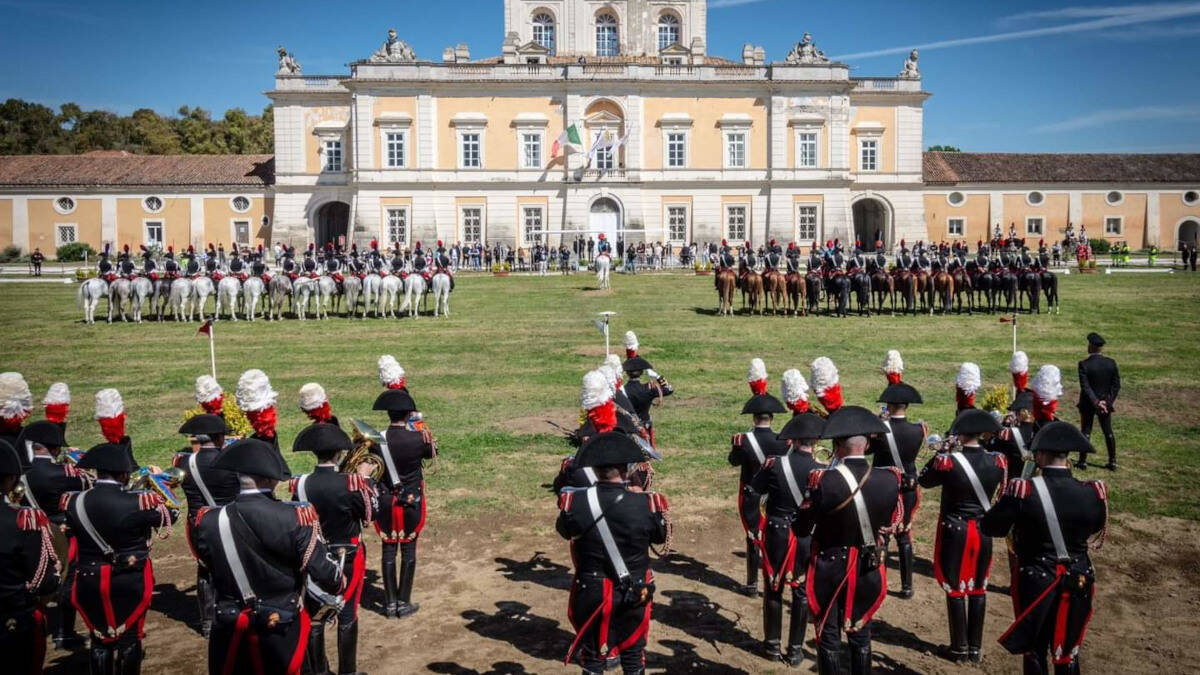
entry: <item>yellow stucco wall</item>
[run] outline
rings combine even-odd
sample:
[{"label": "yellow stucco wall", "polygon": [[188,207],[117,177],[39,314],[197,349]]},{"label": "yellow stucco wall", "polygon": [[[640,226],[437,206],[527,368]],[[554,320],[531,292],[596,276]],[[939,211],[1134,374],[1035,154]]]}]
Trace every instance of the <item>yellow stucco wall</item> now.
[{"label": "yellow stucco wall", "polygon": [[[349,106],[318,106],[305,109],[304,118],[305,166],[307,173],[317,173],[321,172],[320,139],[313,133],[318,124],[325,122],[337,122],[348,123],[349,117]],[[351,145],[348,140],[349,129],[342,134],[343,168],[348,169],[352,166]]]},{"label": "yellow stucco wall", "polygon": [[722,169],[724,165],[724,134],[719,122],[724,115],[748,115],[751,121],[749,130],[747,168],[762,169],[766,167],[768,129],[767,124],[767,107],[763,99],[750,97],[736,98],[647,98],[644,102],[644,157],[646,169],[657,170],[664,168],[666,162],[662,121],[665,115],[684,113],[691,118],[688,169]]},{"label": "yellow stucco wall", "polygon": [[174,246],[176,253],[186,249],[190,242],[191,201],[189,197],[162,197],[165,206],[158,214],[148,213],[143,206],[143,197],[117,198],[117,241],[115,246],[118,250],[123,244],[128,244],[135,251],[145,241],[144,222],[148,220],[158,220],[164,222],[164,238],[163,247]]},{"label": "yellow stucco wall", "polygon": [[[1164,250],[1176,250],[1178,246],[1178,229],[1184,220],[1191,219],[1200,222],[1200,203],[1189,206],[1182,201],[1183,191],[1160,193],[1159,198],[1160,220],[1160,233],[1159,246]],[[0,206],[0,237],[3,237],[3,221],[2,206]]]},{"label": "yellow stucco wall", "polygon": [[[1131,247],[1139,248],[1145,245],[1145,224],[1147,195],[1143,193],[1123,192],[1123,201],[1115,206],[1106,203],[1107,192],[1083,193],[1081,197],[1082,207],[1082,220],[1088,231],[1089,238],[1104,238],[1114,241],[1126,241]],[[1105,234],[1105,219],[1110,216],[1119,216],[1123,218],[1122,230],[1120,234]]]},{"label": "yellow stucco wall", "polygon": [[[76,209],[68,215],[59,214],[53,207],[54,198],[28,199],[29,244],[28,251],[39,246],[44,254],[53,255],[55,248],[55,224],[76,224],[77,241],[87,242],[98,251],[102,248],[101,202],[99,198],[87,199],[75,196]],[[120,251],[119,241],[114,247],[114,251]]]},{"label": "yellow stucco wall", "polygon": [[13,203],[11,199],[0,199],[0,247],[6,247],[13,244],[13,236],[12,232],[13,218]]},{"label": "yellow stucco wall", "polygon": [[[927,229],[926,241],[938,242],[944,240],[964,241],[974,248],[977,241],[989,239],[990,217],[990,197],[986,194],[965,194],[966,200],[958,206],[951,205],[943,194],[924,194],[924,206]],[[965,218],[964,236],[959,237],[950,237],[947,221],[950,218]]]},{"label": "yellow stucco wall", "polygon": [[254,238],[260,228],[263,216],[266,211],[263,197],[250,194],[244,194],[251,202],[250,209],[244,213],[239,213],[232,208],[230,197],[204,197],[204,217],[203,242],[199,242],[205,247],[210,243],[216,246],[223,243],[228,250],[234,238],[233,220],[249,220],[249,244],[255,246],[262,241]]},{"label": "yellow stucco wall", "polygon": [[545,115],[549,122],[543,141],[543,163],[549,164],[550,148],[554,140],[562,133],[561,110],[551,97],[498,97],[446,97],[438,99],[438,168],[443,169],[457,169],[459,146],[458,137],[459,129],[453,124],[454,116],[465,113],[478,113],[486,116],[488,121],[483,130],[483,170],[514,170],[518,168],[517,144],[518,128],[511,123],[520,113]]},{"label": "yellow stucco wall", "polygon": [[[406,168],[415,168],[417,164],[418,131],[419,127],[417,109],[417,99],[414,95],[409,97],[383,97],[375,99],[372,110],[377,122],[371,129],[374,136],[374,167],[385,168],[384,163],[385,151],[382,132],[383,129],[407,131],[407,163]],[[386,119],[382,127],[378,122],[381,117],[402,114],[409,116],[412,120],[411,125],[406,127],[387,124]]]},{"label": "yellow stucco wall", "polygon": [[816,168],[830,168],[830,135],[827,125],[822,124],[819,128],[808,125],[795,125],[789,126],[787,136],[787,168],[798,168],[796,150],[798,133],[816,130],[818,134],[818,164]]},{"label": "yellow stucco wall", "polygon": [[[896,171],[896,109],[892,107],[875,107],[859,106],[852,109],[850,141],[851,145],[849,149],[851,170],[855,172],[859,171],[860,158],[859,143],[860,137],[879,138],[877,165],[876,173],[890,173]],[[875,136],[878,132],[874,129],[868,129],[866,134],[855,133],[855,126],[863,123],[876,123],[883,126],[882,136]]]},{"label": "yellow stucco wall", "polygon": [[[1035,207],[1026,203],[1027,191],[1018,193],[1004,193],[1003,198],[1003,220],[1000,224],[1004,236],[1008,235],[1010,224],[1016,223],[1018,237],[1026,237],[1026,218],[1031,216],[1044,217],[1043,237],[1048,241],[1064,236],[1069,216],[1069,198],[1067,194],[1046,194],[1043,202]],[[995,218],[988,228],[995,225]],[[1035,241],[1030,243],[1036,244],[1036,236]]]}]

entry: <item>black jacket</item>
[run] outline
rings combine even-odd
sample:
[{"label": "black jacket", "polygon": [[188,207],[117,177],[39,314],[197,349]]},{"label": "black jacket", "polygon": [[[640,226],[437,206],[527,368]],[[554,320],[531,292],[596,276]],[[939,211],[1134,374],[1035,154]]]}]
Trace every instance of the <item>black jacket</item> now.
[{"label": "black jacket", "polygon": [[[65,493],[85,490],[90,484],[90,478],[70,465],[58,464],[52,458],[45,456],[35,456],[32,465],[24,476],[34,500],[29,505],[35,505],[47,515],[52,523],[61,524],[66,521],[60,506],[60,501]],[[26,501],[30,502],[27,494]]]},{"label": "black jacket", "polygon": [[[899,467],[903,473],[916,475],[915,461],[927,434],[927,427],[922,423],[909,422],[905,417],[890,417],[889,422],[903,466]],[[869,444],[870,450],[873,454],[873,467],[878,468],[893,466],[894,462],[886,437],[880,435],[871,438]]]},{"label": "black jacket", "polygon": [[[1082,482],[1074,478],[1067,467],[1055,468],[1043,468],[1042,473],[1059,521],[1067,551],[1072,557],[1087,554],[1088,538],[1102,530],[1106,524],[1106,491],[1103,483],[1096,481]],[[985,534],[995,537],[1004,536],[1013,531],[1016,554],[1025,564],[1048,553],[1053,560],[1055,550],[1038,494],[1029,480],[1014,479],[1005,490],[1005,494],[982,519],[981,526]]]},{"label": "black jacket", "polygon": [[[658,396],[658,390],[653,387],[638,380],[629,380],[621,386],[635,412],[644,424],[648,426],[652,424],[650,413],[651,407]],[[665,397],[673,394],[673,389],[668,386],[662,386],[662,395]]]},{"label": "black jacket", "polygon": [[1081,390],[1078,405],[1079,410],[1094,411],[1101,400],[1107,402],[1109,410],[1113,411],[1113,405],[1119,393],[1120,387],[1120,379],[1119,372],[1116,362],[1112,359],[1099,353],[1094,353],[1078,363],[1078,370]]},{"label": "black jacket", "polygon": [[[219,450],[212,446],[202,446],[195,454],[198,473],[215,502],[214,506],[222,506],[231,502],[236,498],[240,490],[240,484],[236,473],[223,469],[215,469],[211,466],[218,456]],[[181,486],[187,502],[188,522],[194,522],[196,513],[202,508],[208,506],[190,469],[190,459],[192,453],[184,452],[176,455],[173,461],[174,466],[182,469],[187,473]]]},{"label": "black jacket", "polygon": [[[41,512],[32,508],[20,508],[0,503],[0,616],[13,612],[34,607],[38,597],[51,592],[58,586],[59,578],[43,547],[42,530],[50,525]],[[40,572],[41,582],[31,590],[27,586]]]},{"label": "black jacket", "polygon": [[803,500],[807,493],[807,482],[811,471],[827,468],[810,453],[793,451],[785,455],[769,457],[765,465],[753,478],[750,484],[755,493],[766,496],[766,512],[769,517],[793,518],[802,504],[796,502],[782,466],[783,462],[788,462]]},{"label": "black jacket", "polygon": [[68,527],[76,534],[79,561],[83,562],[94,561],[108,563],[109,559],[100,546],[85,530],[77,514],[77,505],[80,495],[86,495],[84,509],[93,527],[117,555],[148,552],[150,539],[155,528],[175,522],[178,512],[165,507],[157,494],[139,491],[130,491],[111,481],[98,481],[92,488],[84,492],[71,494],[63,503]]},{"label": "black jacket", "polygon": [[983,450],[980,446],[963,446],[960,454],[972,467],[989,502],[982,505],[963,468],[948,453],[940,453],[931,458],[921,472],[919,483],[924,488],[943,487],[940,503],[940,512],[942,516],[950,515],[965,519],[979,518],[986,512],[997,487],[1002,485],[1006,474],[1006,461],[1002,454]]},{"label": "black jacket", "polygon": [[[317,512],[325,538],[329,544],[347,544],[360,535],[363,521],[368,520],[378,507],[377,500],[363,478],[355,474],[342,473],[329,466],[317,466],[311,474],[291,479],[290,490],[294,501],[305,501],[312,504]],[[300,479],[304,479],[304,496],[299,495]]]},{"label": "black jacket", "polygon": [[[397,473],[395,477],[389,476],[386,471],[382,480],[385,486],[391,487],[394,478],[396,482],[409,486],[418,483],[423,479],[422,460],[434,458],[436,452],[432,440],[425,432],[411,431],[401,426],[389,426],[385,432],[385,439]],[[380,450],[377,446],[372,448],[372,453],[379,454]]]},{"label": "black jacket", "polygon": [[[855,547],[863,545],[856,509],[852,502],[838,509],[851,495],[850,488],[837,470],[828,469],[812,472],[809,477],[810,502],[800,512],[801,518],[807,518],[814,526],[814,545],[817,550],[840,547]],[[872,469],[864,458],[848,457],[842,460],[859,483],[865,481],[860,490],[865,500],[872,533],[877,535],[880,528],[889,527],[898,517],[899,478],[894,469]]]},{"label": "black jacket", "polygon": [[[741,467],[740,479],[743,484],[750,485],[762,466],[749,442],[745,438],[746,434],[735,434],[731,441],[731,449],[727,458],[730,465]],[[788,449],[786,442],[778,440],[776,432],[767,427],[757,428],[748,433],[753,433],[765,458],[773,456],[781,456],[786,454]]]},{"label": "black jacket", "polygon": [[[623,559],[633,578],[642,580],[649,566],[649,545],[666,542],[667,527],[661,509],[662,497],[653,493],[628,492],[623,484],[601,483],[596,486],[601,510]],[[560,513],[556,522],[556,529],[561,536],[572,541],[576,574],[593,574],[616,578],[590,510],[585,490],[563,494],[560,503]]]}]

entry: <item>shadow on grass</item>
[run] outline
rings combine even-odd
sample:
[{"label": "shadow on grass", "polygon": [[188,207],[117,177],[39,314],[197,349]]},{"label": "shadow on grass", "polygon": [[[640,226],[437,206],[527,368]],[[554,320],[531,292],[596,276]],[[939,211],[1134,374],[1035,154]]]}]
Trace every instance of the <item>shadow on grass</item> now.
[{"label": "shadow on grass", "polygon": [[195,585],[185,589],[181,589],[174,584],[160,583],[153,588],[152,604],[154,610],[163,614],[169,618],[189,626],[199,634],[201,620]]},{"label": "shadow on grass", "polygon": [[495,603],[498,610],[491,614],[477,610],[465,610],[461,616],[468,621],[465,628],[483,637],[508,643],[523,653],[536,659],[551,660],[560,660],[564,658],[575,635],[561,628],[561,622],[530,613],[531,606],[515,601],[499,601]]},{"label": "shadow on grass", "polygon": [[747,673],[748,671],[705,659],[697,654],[695,645],[688,642],[676,640],[664,640],[659,644],[672,651],[669,655],[650,650],[646,654],[646,667],[652,669],[664,669],[668,673],[701,672],[711,675],[739,675]]},{"label": "shadow on grass", "polygon": [[491,669],[485,671],[481,671],[465,667],[457,663],[451,662],[434,662],[427,664],[426,668],[432,672],[450,675],[523,675],[529,673],[523,665],[512,662],[501,661],[492,664]]},{"label": "shadow on grass", "polygon": [[716,643],[727,644],[755,654],[760,641],[742,628],[743,616],[734,610],[723,607],[702,594],[685,591],[672,590],[663,592],[656,600],[652,618],[716,647]]},{"label": "shadow on grass", "polygon": [[[712,568],[707,564],[687,555],[676,552],[657,562],[654,567],[655,572],[675,575],[716,588],[732,591],[740,591],[740,585],[736,580]],[[746,553],[742,552],[742,558]]]},{"label": "shadow on grass", "polygon": [[535,552],[529,560],[521,561],[500,557],[494,559],[501,566],[496,570],[508,580],[518,582],[532,582],[556,590],[569,590],[571,585],[571,575],[569,567],[554,562],[545,557],[544,552]]},{"label": "shadow on grass", "polygon": [[[938,646],[921,638],[914,633],[886,622],[876,617],[871,623],[872,639],[877,642],[910,649],[916,652],[935,653]],[[907,673],[916,671],[903,671]]]}]

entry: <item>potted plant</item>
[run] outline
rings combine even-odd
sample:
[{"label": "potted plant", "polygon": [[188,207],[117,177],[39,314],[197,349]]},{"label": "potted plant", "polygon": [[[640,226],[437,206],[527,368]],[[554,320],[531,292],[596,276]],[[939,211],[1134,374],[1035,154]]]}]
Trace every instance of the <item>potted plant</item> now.
[{"label": "potted plant", "polygon": [[508,277],[510,273],[510,266],[506,263],[497,263],[492,266],[493,276],[500,277]]},{"label": "potted plant", "polygon": [[695,274],[701,276],[710,274],[710,270],[708,265],[698,262],[697,261],[694,265]]}]

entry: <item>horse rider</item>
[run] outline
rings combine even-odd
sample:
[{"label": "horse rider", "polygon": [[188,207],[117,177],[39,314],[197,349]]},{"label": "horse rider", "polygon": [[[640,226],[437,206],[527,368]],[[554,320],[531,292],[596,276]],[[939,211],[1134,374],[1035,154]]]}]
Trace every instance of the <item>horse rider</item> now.
[{"label": "horse rider", "polygon": [[934,576],[946,595],[950,642],[941,654],[953,662],[980,663],[988,577],[992,564],[992,538],[980,532],[980,519],[991,506],[994,492],[1004,484],[1007,474],[1007,462],[1003,454],[986,451],[981,444],[981,436],[1000,431],[1000,425],[990,413],[978,409],[966,409],[959,413],[947,434],[957,438],[948,446],[944,445],[922,470],[918,483],[925,488],[942,487],[942,495],[935,549]]},{"label": "horse rider", "polygon": [[[387,412],[390,424],[385,433],[385,443],[371,449],[382,457],[386,470],[379,484],[379,511],[374,522],[382,541],[382,570],[386,617],[403,618],[418,611],[419,605],[411,602],[417,559],[417,540],[426,523],[426,501],[422,462],[437,457],[437,443],[427,429],[419,430],[409,427],[417,414],[417,406],[406,389],[388,389],[376,399],[373,409]],[[400,570],[397,578],[396,553],[400,551]]]},{"label": "horse rider", "polygon": [[343,283],[345,278],[342,272],[343,262],[340,255],[333,252],[331,246],[327,247],[324,265],[325,273],[331,277],[336,282],[339,292],[343,290]]},{"label": "horse rider", "polygon": [[205,272],[214,282],[218,281],[222,278],[220,272],[218,256],[213,244],[209,243],[205,263]]},{"label": "horse rider", "polygon": [[265,260],[261,245],[259,245],[258,250],[252,254],[251,263],[251,274],[262,279],[264,284],[269,284],[270,280],[269,268]]},{"label": "horse rider", "polygon": [[[397,244],[396,248],[388,263],[390,269],[390,273],[403,279],[406,275],[406,261]],[[380,275],[384,274],[383,259],[378,257],[379,267],[377,271]]]},{"label": "horse rider", "polygon": [[157,268],[157,264],[150,250],[144,245],[140,245],[142,261],[142,275],[147,277],[156,282],[158,279]]},{"label": "horse rider", "polygon": [[242,253],[235,243],[232,247],[231,254],[228,265],[228,269],[231,275],[243,282],[249,277],[245,269],[245,261],[241,258]]},{"label": "horse rider", "polygon": [[[885,404],[885,410],[881,418],[889,431],[870,440],[870,450],[873,455],[873,468],[895,467],[902,473],[901,488],[901,498],[904,508],[903,517],[896,529],[896,540],[898,551],[901,586],[900,597],[907,599],[913,597],[913,554],[912,533],[913,519],[921,501],[917,480],[916,459],[929,434],[928,426],[923,422],[910,422],[907,417],[908,406],[924,403],[919,393],[913,386],[900,382],[888,386],[876,401]],[[884,538],[884,553],[886,557],[889,538]]]},{"label": "horse rider", "polygon": [[823,267],[824,256],[821,253],[817,245],[814,245],[810,250],[807,266],[809,272],[819,272]]},{"label": "horse rider", "polygon": [[624,674],[645,673],[645,648],[655,584],[649,565],[649,546],[669,542],[668,502],[662,494],[630,490],[625,483],[630,465],[642,461],[642,450],[624,433],[611,432],[597,435],[580,449],[578,463],[596,474],[596,483],[588,488],[565,491],[560,497],[556,531],[569,541],[574,567],[568,614],[577,634],[567,654],[568,663],[578,651],[584,675],[603,673],[609,660],[618,660]]},{"label": "horse rider", "polygon": [[186,472],[181,487],[186,500],[185,533],[192,554],[197,563],[197,600],[201,619],[200,630],[205,639],[209,637],[215,619],[216,597],[213,588],[212,571],[200,557],[196,549],[198,517],[201,509],[219,507],[232,502],[237,497],[240,487],[236,474],[213,466],[228,432],[225,420],[216,414],[201,414],[188,419],[179,429],[179,433],[186,435],[199,446],[194,451],[175,454],[172,465]]},{"label": "horse rider", "polygon": [[834,440],[835,462],[830,469],[816,469],[807,476],[808,500],[800,507],[799,516],[813,524],[813,552],[809,565],[807,584],[809,607],[817,631],[818,649],[818,672],[824,675],[840,673],[841,632],[845,631],[850,645],[850,672],[854,675],[871,672],[871,619],[884,599],[886,583],[883,557],[879,549],[879,534],[894,528],[902,519],[903,506],[900,497],[901,473],[894,467],[883,469],[870,468],[866,456],[869,436],[887,432],[887,428],[879,418],[866,409],[858,406],[844,406],[829,415],[820,438]]},{"label": "horse rider", "polygon": [[104,249],[100,254],[99,260],[97,264],[97,269],[98,277],[109,283],[117,278],[114,265],[110,259],[110,247],[107,243]]},{"label": "horse rider", "polygon": [[96,675],[112,673],[138,673],[143,656],[144,625],[151,598],[154,577],[150,555],[150,543],[156,532],[173,524],[179,515],[155,492],[126,490],[131,474],[138,470],[129,444],[103,443],[90,449],[78,463],[78,470],[95,470],[97,478],[93,486],[83,491],[66,495],[61,502],[69,529],[76,533],[78,568],[72,590],[73,602],[91,631],[90,672]]},{"label": "horse rider", "polygon": [[285,251],[282,257],[281,267],[282,273],[286,275],[293,281],[297,278],[299,269],[294,257],[294,252],[290,248]]},{"label": "horse rider", "polygon": [[[638,355],[623,362],[622,367],[628,378],[622,388],[649,435],[651,444],[656,446],[656,435],[650,413],[651,406],[657,401],[674,393],[674,389],[663,376],[656,372],[648,361]],[[639,381],[644,372],[653,382],[648,384]]]},{"label": "horse rider", "polygon": [[[455,286],[455,281],[450,259],[443,244],[442,240],[437,240],[437,247],[432,259],[434,274],[439,273],[445,273],[450,280],[452,292]],[[544,246],[539,244],[542,254],[542,261],[545,262],[548,254]]]},{"label": "horse rider", "polygon": [[201,267],[198,260],[193,246],[189,245],[185,255],[187,260],[185,267],[185,274],[189,279],[194,279],[201,275]]},{"label": "horse rider", "polygon": [[[750,490],[765,497],[765,514],[761,530],[763,575],[765,583],[763,602],[764,655],[772,660],[780,658],[791,667],[798,667],[803,661],[802,649],[808,620],[806,574],[811,548],[812,523],[798,518],[797,512],[806,497],[806,490],[801,486],[811,472],[825,467],[814,458],[813,450],[824,426],[824,420],[813,412],[794,414],[776,438],[787,445],[787,453],[780,456],[769,456],[750,482]],[[787,652],[781,652],[783,589],[785,584],[791,587],[791,610]]]},{"label": "horse rider", "polygon": [[240,491],[235,500],[224,506],[202,509],[197,517],[195,546],[200,559],[212,571],[217,600],[216,619],[208,645],[209,673],[258,673],[300,672],[311,620],[302,603],[306,578],[326,593],[339,594],[345,587],[343,576],[332,560],[321,537],[316,510],[310,505],[281,502],[273,496],[278,481],[290,477],[290,471],[281,456],[271,445],[252,437],[230,444],[212,466],[238,475]]},{"label": "horse rider", "polygon": [[[358,473],[340,473],[337,462],[339,454],[354,449],[353,440],[335,424],[315,423],[302,430],[293,443],[293,452],[311,452],[316,455],[317,465],[312,473],[292,478],[288,487],[293,501],[311,504],[316,511],[327,547],[347,581],[340,597],[344,603],[327,622],[337,624],[338,673],[347,674],[357,672],[358,611],[364,585],[366,550],[361,538],[363,523],[371,521],[378,506],[375,492],[370,486],[366,477]],[[314,622],[308,638],[307,661],[312,673],[330,673],[325,650],[324,632],[327,621],[319,620]],[[324,607],[310,594],[306,594],[305,605],[310,615],[315,615]]]},{"label": "horse rider", "polygon": [[314,243],[309,243],[303,255],[304,259],[301,264],[302,274],[311,278],[315,278],[319,276],[319,270],[318,265],[314,257]]},{"label": "horse rider", "polygon": [[1041,476],[1014,479],[1008,483],[1003,496],[981,520],[982,532],[991,537],[1004,537],[1012,531],[1017,570],[1012,582],[1015,621],[998,640],[1011,654],[1022,654],[1024,674],[1048,674],[1047,652],[1053,661],[1055,673],[1079,673],[1079,650],[1092,614],[1096,575],[1089,554],[1089,538],[1095,535],[1095,549],[1103,545],[1108,513],[1106,485],[1100,481],[1078,481],[1071,474],[1068,453],[1089,451],[1091,445],[1080,431],[1067,422],[1053,421],[1040,430],[1031,445]]},{"label": "horse rider", "polygon": [[[52,528],[46,514],[33,506],[21,507],[6,500],[0,511],[0,624],[5,627],[0,633],[0,649],[13,673],[42,673],[45,655],[44,612],[39,599],[55,592],[60,582],[56,567],[59,562],[52,544]],[[0,494],[8,495],[22,482],[23,462],[11,443],[0,440]]]},{"label": "horse rider", "polygon": [[777,247],[776,240],[770,240],[768,251],[763,258],[764,271],[778,271],[781,262],[783,262],[783,257]]}]

